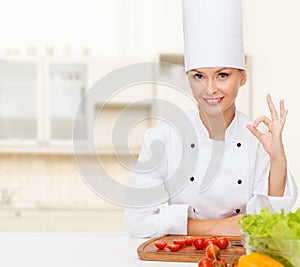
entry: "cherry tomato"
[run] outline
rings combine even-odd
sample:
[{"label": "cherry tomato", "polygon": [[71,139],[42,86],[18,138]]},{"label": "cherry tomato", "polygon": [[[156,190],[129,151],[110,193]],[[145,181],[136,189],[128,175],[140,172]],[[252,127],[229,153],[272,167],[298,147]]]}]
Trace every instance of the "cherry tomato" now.
[{"label": "cherry tomato", "polygon": [[206,239],[204,242],[204,248],[208,247],[207,246],[211,244],[215,245],[216,243],[217,242],[213,239]]},{"label": "cherry tomato", "polygon": [[178,244],[180,247],[181,249],[185,244],[185,239],[174,239],[173,242],[174,244]]},{"label": "cherry tomato", "polygon": [[226,249],[228,247],[229,243],[228,239],[225,237],[221,237],[217,240],[217,244],[216,245],[221,249]]},{"label": "cherry tomato", "polygon": [[218,237],[214,235],[212,237],[211,235],[209,239],[214,240],[216,243],[218,238]]},{"label": "cherry tomato", "polygon": [[213,264],[211,260],[207,258],[203,258],[199,261],[198,266],[199,267],[213,267]]},{"label": "cherry tomato", "polygon": [[195,238],[193,242],[194,247],[197,249],[203,249],[204,247],[204,245],[205,239],[201,237],[197,237],[199,238]]},{"label": "cherry tomato", "polygon": [[187,236],[185,239],[185,245],[192,245],[194,240],[194,238],[190,236]]},{"label": "cherry tomato", "polygon": [[207,246],[205,250],[205,253],[207,257],[213,260],[221,258],[220,257],[220,250],[216,245],[212,244],[211,244]]},{"label": "cherry tomato", "polygon": [[155,246],[159,249],[163,249],[167,246],[167,242],[161,241],[159,241],[155,243]]},{"label": "cherry tomato", "polygon": [[171,245],[167,245],[167,247],[170,251],[175,252],[173,251],[178,251],[180,247],[180,245],[178,244],[169,244]]}]

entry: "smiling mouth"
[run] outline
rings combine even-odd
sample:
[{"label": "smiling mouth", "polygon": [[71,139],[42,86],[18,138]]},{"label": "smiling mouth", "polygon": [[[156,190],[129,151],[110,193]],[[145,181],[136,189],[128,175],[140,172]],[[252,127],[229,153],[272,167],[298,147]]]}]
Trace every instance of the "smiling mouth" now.
[{"label": "smiling mouth", "polygon": [[212,105],[217,105],[221,103],[224,98],[225,97],[221,97],[219,98],[204,98],[204,100],[207,104]]}]

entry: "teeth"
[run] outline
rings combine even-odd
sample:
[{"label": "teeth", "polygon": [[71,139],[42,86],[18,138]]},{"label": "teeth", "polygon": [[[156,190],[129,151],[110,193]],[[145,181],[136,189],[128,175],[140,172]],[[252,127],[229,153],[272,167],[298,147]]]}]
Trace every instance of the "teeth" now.
[{"label": "teeth", "polygon": [[214,100],[210,99],[207,99],[207,102],[210,103],[218,103],[219,99]]}]

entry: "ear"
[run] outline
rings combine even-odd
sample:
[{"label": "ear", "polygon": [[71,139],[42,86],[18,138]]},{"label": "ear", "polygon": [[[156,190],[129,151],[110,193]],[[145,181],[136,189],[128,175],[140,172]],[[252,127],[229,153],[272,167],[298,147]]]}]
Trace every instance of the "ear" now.
[{"label": "ear", "polygon": [[240,86],[246,85],[245,84],[247,80],[247,72],[245,70],[241,70],[241,75],[242,75],[240,83]]}]

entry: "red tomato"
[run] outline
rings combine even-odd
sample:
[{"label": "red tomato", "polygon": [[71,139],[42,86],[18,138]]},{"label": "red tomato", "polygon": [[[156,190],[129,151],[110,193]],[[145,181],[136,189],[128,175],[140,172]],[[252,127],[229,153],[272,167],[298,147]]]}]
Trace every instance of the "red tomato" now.
[{"label": "red tomato", "polygon": [[167,246],[167,242],[161,241],[159,241],[155,243],[155,246],[159,249],[163,249]]},{"label": "red tomato", "polygon": [[218,237],[214,235],[212,237],[211,235],[209,239],[214,240],[216,243],[218,238]]},{"label": "red tomato", "polygon": [[204,258],[200,260],[198,264],[198,267],[213,267],[213,264],[211,260],[207,258]]},{"label": "red tomato", "polygon": [[226,249],[228,247],[229,243],[228,239],[225,237],[221,237],[217,240],[217,244],[216,245],[221,249]]},{"label": "red tomato", "polygon": [[173,251],[178,251],[180,247],[180,245],[178,244],[169,244],[171,245],[167,245],[167,247],[170,251],[175,252]]},{"label": "red tomato", "polygon": [[216,245],[212,244],[211,244],[206,247],[205,252],[207,257],[213,260],[221,258],[220,257],[220,250]]},{"label": "red tomato", "polygon": [[211,244],[215,245],[216,243],[217,242],[213,239],[206,239],[204,242],[204,248],[208,247],[207,246]]},{"label": "red tomato", "polygon": [[185,244],[185,239],[174,239],[173,242],[174,244],[178,244],[180,247],[181,249]]},{"label": "red tomato", "polygon": [[197,237],[199,238],[195,238],[193,242],[194,247],[197,249],[203,249],[204,247],[204,245],[205,239],[201,237]]},{"label": "red tomato", "polygon": [[187,236],[185,239],[185,245],[192,245],[194,240],[194,238],[190,236]]}]

